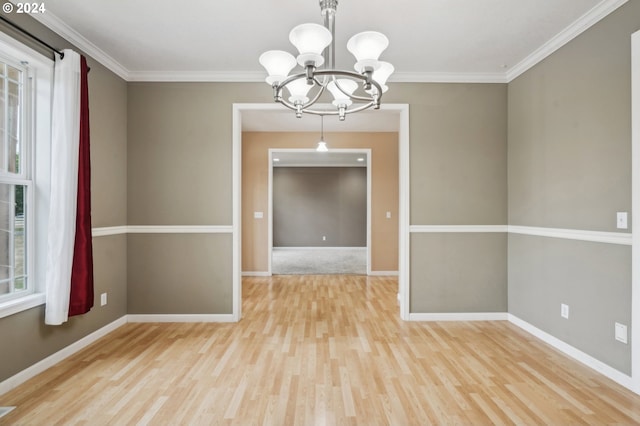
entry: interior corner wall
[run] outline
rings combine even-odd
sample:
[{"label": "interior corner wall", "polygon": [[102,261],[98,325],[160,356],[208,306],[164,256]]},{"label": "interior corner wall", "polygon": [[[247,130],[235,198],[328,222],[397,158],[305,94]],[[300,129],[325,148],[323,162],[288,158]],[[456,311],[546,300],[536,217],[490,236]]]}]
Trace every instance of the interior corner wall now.
[{"label": "interior corner wall", "polygon": [[[398,220],[399,198],[399,169],[398,134],[394,132],[358,132],[354,133],[325,133],[325,140],[330,141],[331,148],[371,149],[371,271],[398,271],[398,254],[399,224]],[[242,271],[266,272],[268,268],[268,149],[313,148],[317,142],[318,133],[280,132],[243,132],[242,137]],[[253,215],[255,211],[265,212],[262,219],[255,219]],[[391,219],[386,218],[386,211],[391,212]]]},{"label": "interior corner wall", "polygon": [[[589,231],[630,232],[616,229],[616,212],[631,212],[631,34],[640,27],[640,2],[630,1],[508,85],[508,139],[509,225]],[[509,313],[620,371],[631,374],[630,346],[614,340],[614,322],[631,326],[631,246],[624,245],[512,234],[509,238],[508,254],[509,276]],[[560,303],[569,304],[569,319],[560,317]]]},{"label": "interior corner wall", "polygon": [[[123,317],[127,312],[126,290],[127,286],[127,238],[125,234],[93,237],[94,281],[95,299],[93,309],[85,315],[73,317],[62,326],[49,326],[44,324],[44,305],[0,319],[0,336],[2,359],[0,366],[0,382],[7,379],[99,329]],[[92,227],[126,226],[127,144],[126,130],[127,122],[127,83],[89,56],[85,55],[91,70],[88,81],[89,93],[92,182]],[[70,48],[83,53],[27,15],[12,14],[9,19],[59,49]],[[0,30],[41,52],[50,55],[47,51],[0,23]],[[108,304],[100,307],[99,298],[102,292],[108,293]]]}]

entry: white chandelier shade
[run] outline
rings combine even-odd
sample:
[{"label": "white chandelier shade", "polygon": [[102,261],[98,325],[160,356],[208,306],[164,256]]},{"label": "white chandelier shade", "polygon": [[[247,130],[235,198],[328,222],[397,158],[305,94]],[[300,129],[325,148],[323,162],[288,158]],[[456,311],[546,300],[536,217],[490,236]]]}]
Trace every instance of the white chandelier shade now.
[{"label": "white chandelier shade", "polygon": [[299,25],[292,29],[289,35],[290,42],[295,46],[299,53],[297,60],[298,64],[304,67],[310,62],[316,67],[323,65],[324,61],[322,53],[327,46],[332,42],[333,38],[331,32],[326,28],[318,24],[310,23]]},{"label": "white chandelier shade", "polygon": [[304,79],[299,79],[291,82],[285,86],[290,94],[289,101],[295,104],[295,103],[300,102],[305,103],[309,101],[309,98],[306,96],[312,87],[311,85],[308,85]]},{"label": "white chandelier shade", "polygon": [[334,98],[332,104],[338,107],[344,106],[343,107],[349,106],[353,103],[351,99],[352,94],[356,90],[358,86],[356,82],[352,80],[348,79],[337,79],[328,83],[327,88],[332,94]]},{"label": "white chandelier shade", "polygon": [[269,75],[266,79],[267,84],[271,84],[278,83],[284,80],[289,73],[296,65],[296,59],[289,52],[278,50],[271,50],[263,53],[259,58],[259,62],[267,71]]},{"label": "white chandelier shade", "polygon": [[[265,81],[272,86],[275,101],[295,111],[297,117],[301,117],[303,113],[322,115],[338,115],[340,120],[344,120],[346,115],[370,108],[379,109],[382,94],[388,90],[386,82],[395,69],[390,63],[378,60],[389,44],[389,39],[383,34],[376,31],[365,31],[352,36],[349,40],[346,47],[355,57],[354,71],[334,69],[335,45],[335,36],[334,21],[338,0],[319,0],[324,26],[312,23],[301,24],[293,28],[288,38],[298,51],[297,57],[281,50],[270,50],[260,55],[259,62],[267,71],[268,75]],[[324,91],[329,91],[333,96],[332,104],[336,109],[327,109],[326,104],[321,108],[314,106],[323,96]],[[285,98],[282,91],[286,87],[290,96]],[[296,71],[296,63],[303,68]]]},{"label": "white chandelier shade", "polygon": [[388,86],[386,86],[386,82],[395,69],[392,64],[384,61],[379,61],[379,66],[374,72],[372,78],[379,84],[382,89],[383,94],[388,90]]},{"label": "white chandelier shade", "polygon": [[347,44],[347,49],[353,54],[357,61],[353,68],[360,73],[367,67],[372,67],[375,71],[379,66],[378,59],[382,53],[388,46],[389,43],[388,38],[381,33],[373,31],[366,31],[357,34],[350,38]]}]

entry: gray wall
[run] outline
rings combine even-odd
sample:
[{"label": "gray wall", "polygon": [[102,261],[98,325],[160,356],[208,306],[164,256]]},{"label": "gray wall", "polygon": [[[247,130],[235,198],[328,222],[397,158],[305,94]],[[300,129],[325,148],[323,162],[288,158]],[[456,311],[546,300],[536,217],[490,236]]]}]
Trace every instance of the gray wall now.
[{"label": "gray wall", "polygon": [[411,291],[410,312],[415,313],[436,313],[507,312],[507,287],[506,283],[507,267],[507,237],[505,233],[413,233],[410,241],[411,259]]},{"label": "gray wall", "polygon": [[[93,243],[95,298],[94,307],[88,314],[72,318],[62,326],[44,326],[44,305],[0,319],[0,339],[2,343],[0,369],[0,382],[8,378],[125,315],[127,311],[127,241],[126,234],[94,238]],[[88,63],[91,68],[89,76],[92,179],[92,221],[94,227],[126,225],[127,142],[126,135],[127,111],[126,97],[127,87],[125,82],[88,56]],[[74,47],[28,16],[12,14],[10,19],[60,49]],[[100,308],[99,297],[102,292],[108,292],[108,304]],[[13,32],[0,23],[0,30],[14,36]],[[22,41],[26,41],[22,36],[14,35]],[[33,48],[41,48],[28,42]]]},{"label": "gray wall", "polygon": [[[409,102],[410,108],[410,225],[505,225],[507,221],[507,86],[502,84],[394,84],[385,96],[386,102]],[[507,246],[505,233],[412,233],[410,237],[411,260],[409,273],[411,292],[410,309],[411,313],[458,312],[505,312],[507,288]]]},{"label": "gray wall", "polygon": [[[630,325],[631,273],[631,249],[627,246],[513,234],[509,238],[509,312],[607,364],[630,375],[630,346],[614,341],[614,322]],[[569,319],[560,318],[560,303],[569,304]]]},{"label": "gray wall", "polygon": [[[129,83],[128,90],[127,164],[128,168],[127,219],[129,225],[169,225],[232,226],[232,104],[236,102],[269,102],[271,94],[265,84],[203,83]],[[201,234],[182,234],[161,235],[153,234],[129,235],[127,279],[128,313],[142,313],[232,314],[232,258],[230,233]],[[255,97],[263,92],[264,98]]]},{"label": "gray wall", "polygon": [[367,247],[367,169],[363,167],[274,167],[273,172],[273,247]]},{"label": "gray wall", "polygon": [[[536,66],[509,84],[508,138],[509,225],[514,225],[616,232],[616,211],[631,211],[631,107],[630,35],[640,27],[640,1],[630,1],[616,11]],[[631,247],[627,246],[556,239],[512,234],[509,238],[509,312],[615,368],[630,374],[630,346],[614,341],[614,321],[631,326]],[[570,305],[569,320],[560,317],[560,303]]]},{"label": "gray wall", "polygon": [[128,314],[232,314],[232,288],[229,284],[232,280],[232,234],[131,234],[128,239],[128,253],[130,253],[128,267],[128,281],[134,284],[127,286]]}]

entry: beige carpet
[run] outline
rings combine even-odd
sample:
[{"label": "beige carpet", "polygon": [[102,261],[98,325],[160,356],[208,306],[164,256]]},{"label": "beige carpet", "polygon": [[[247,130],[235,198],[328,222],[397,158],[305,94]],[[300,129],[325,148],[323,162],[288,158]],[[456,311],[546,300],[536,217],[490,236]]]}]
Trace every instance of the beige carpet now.
[{"label": "beige carpet", "polygon": [[275,248],[274,246],[272,254],[272,273],[280,275],[333,274],[355,274],[366,275],[367,271],[366,264],[366,257],[367,251],[366,247],[348,248]]}]

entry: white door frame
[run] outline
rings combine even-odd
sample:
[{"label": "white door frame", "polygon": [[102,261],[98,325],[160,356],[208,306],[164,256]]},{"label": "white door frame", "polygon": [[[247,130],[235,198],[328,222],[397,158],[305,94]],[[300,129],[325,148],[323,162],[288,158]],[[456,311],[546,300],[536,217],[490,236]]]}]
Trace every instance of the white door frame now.
[{"label": "white door frame", "polygon": [[[232,315],[233,321],[239,321],[242,316],[242,294],[241,261],[242,252],[241,237],[242,212],[241,208],[242,144],[242,113],[251,110],[278,110],[284,108],[280,105],[273,103],[244,104],[235,102],[232,107],[232,226],[233,230],[232,245],[233,256],[232,269]],[[399,178],[400,182],[399,195],[399,284],[398,297],[400,304],[400,315],[403,320],[409,320],[410,298],[409,268],[410,264],[409,253],[409,218],[410,199],[409,188],[409,104],[383,104],[380,109],[383,114],[385,110],[399,115]]]},{"label": "white door frame", "polygon": [[631,323],[631,375],[632,387],[635,392],[640,394],[640,30],[632,34],[632,164],[632,295],[631,312],[632,316]]},{"label": "white door frame", "polygon": [[[272,274],[273,229],[273,170],[274,166],[273,159],[273,155],[279,153],[301,153],[316,152],[315,149],[273,148],[268,150],[269,171],[268,176],[268,275]],[[366,232],[366,246],[367,250],[366,259],[366,269],[367,275],[371,275],[371,180],[371,149],[341,149],[337,148],[330,151],[334,153],[342,153],[346,154],[353,153],[358,153],[366,156],[366,171],[367,185],[366,189],[367,195]],[[320,166],[324,168],[330,166]]]}]

